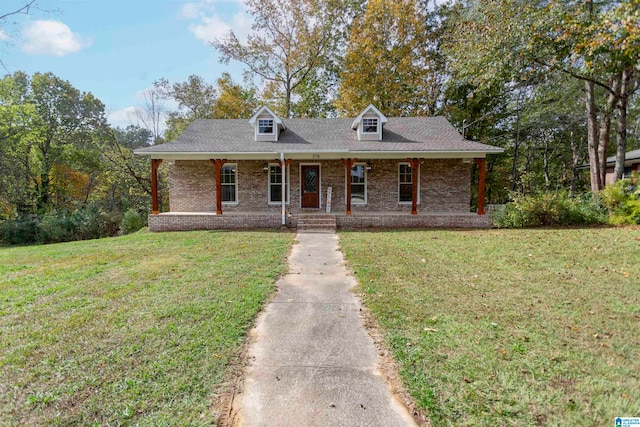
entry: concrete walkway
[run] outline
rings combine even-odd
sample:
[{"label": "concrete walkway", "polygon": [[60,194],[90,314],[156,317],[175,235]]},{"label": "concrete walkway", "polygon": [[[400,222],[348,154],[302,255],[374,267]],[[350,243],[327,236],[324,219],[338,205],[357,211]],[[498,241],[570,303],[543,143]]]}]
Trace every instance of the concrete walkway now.
[{"label": "concrete walkway", "polygon": [[265,310],[258,320],[255,332],[256,338],[249,351],[251,360],[242,392],[236,396],[233,407],[237,422],[244,426],[416,426],[415,422],[404,406],[394,399],[377,366],[378,356],[372,340],[363,327],[359,301],[349,289],[356,284],[355,278],[346,272],[342,253],[338,250],[338,239],[335,234],[299,233],[289,259],[289,273],[278,282],[278,294]]}]

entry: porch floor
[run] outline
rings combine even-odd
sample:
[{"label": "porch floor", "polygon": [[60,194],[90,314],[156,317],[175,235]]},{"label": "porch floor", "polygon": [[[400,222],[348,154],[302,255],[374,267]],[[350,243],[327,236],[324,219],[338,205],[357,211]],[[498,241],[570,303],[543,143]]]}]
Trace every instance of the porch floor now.
[{"label": "porch floor", "polygon": [[281,213],[271,212],[229,211],[218,216],[215,212],[167,212],[149,216],[149,230],[154,231],[172,231],[214,229],[278,229],[284,227],[296,229],[300,218],[328,216],[335,218],[338,229],[400,228],[491,228],[491,216],[468,212],[420,212],[416,215],[406,212],[353,212],[351,216],[343,212],[329,213],[320,211],[308,212],[297,212],[287,216],[283,226]]}]

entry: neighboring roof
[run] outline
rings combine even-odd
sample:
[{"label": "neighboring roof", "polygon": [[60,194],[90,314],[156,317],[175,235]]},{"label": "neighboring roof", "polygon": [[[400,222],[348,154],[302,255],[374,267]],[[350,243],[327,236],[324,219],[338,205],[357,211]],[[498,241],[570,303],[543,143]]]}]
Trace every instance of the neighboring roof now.
[{"label": "neighboring roof", "polygon": [[[640,149],[629,151],[625,153],[625,165],[628,166],[636,163],[640,163]],[[615,166],[616,157],[615,155],[607,158],[607,166]],[[585,169],[589,169],[591,163],[587,163],[577,167],[577,169],[581,170]]]},{"label": "neighboring roof", "polygon": [[411,117],[407,118],[389,118],[387,125],[383,128],[383,141],[358,141],[356,132],[351,129],[352,119],[312,119],[304,118],[282,119],[286,129],[280,133],[279,141],[254,141],[254,129],[247,125],[247,119],[200,119],[195,121],[173,142],[135,150],[135,153],[160,158],[165,154],[168,158],[178,154],[203,155],[210,153],[256,154],[256,159],[260,153],[268,154],[279,153],[318,153],[329,152],[344,153],[366,153],[405,152],[462,153],[475,154],[500,153],[505,151],[501,148],[483,144],[464,139],[444,117]]},{"label": "neighboring roof", "polygon": [[[640,149],[631,151],[625,153],[625,163],[631,161],[636,160],[640,160]],[[612,156],[607,158],[607,165],[615,165],[616,157],[617,156]],[[634,162],[632,163],[636,163],[638,162]]]}]

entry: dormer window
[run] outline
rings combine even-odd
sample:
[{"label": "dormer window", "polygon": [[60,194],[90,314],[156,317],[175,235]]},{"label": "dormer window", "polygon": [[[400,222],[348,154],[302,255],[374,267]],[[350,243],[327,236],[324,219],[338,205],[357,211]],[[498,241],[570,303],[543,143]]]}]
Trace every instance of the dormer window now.
[{"label": "dormer window", "polygon": [[262,106],[257,111],[249,120],[249,124],[254,128],[254,141],[268,141],[275,142],[279,140],[279,136],[286,128],[281,119],[277,117],[275,113],[266,106]]},{"label": "dormer window", "polygon": [[273,134],[273,127],[274,123],[273,119],[259,119],[258,122],[258,134],[269,134],[269,135]]},{"label": "dormer window", "polygon": [[361,112],[354,120],[351,126],[352,129],[357,131],[358,141],[382,141],[383,137],[383,127],[389,120],[374,106],[371,104]]},{"label": "dormer window", "polygon": [[378,119],[376,118],[363,118],[363,133],[378,133]]}]

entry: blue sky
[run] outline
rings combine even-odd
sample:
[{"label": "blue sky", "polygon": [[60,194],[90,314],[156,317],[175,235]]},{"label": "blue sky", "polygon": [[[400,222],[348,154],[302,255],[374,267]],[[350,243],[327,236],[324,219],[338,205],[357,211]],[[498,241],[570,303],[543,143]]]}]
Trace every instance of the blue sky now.
[{"label": "blue sky", "polygon": [[[218,53],[207,42],[232,30],[241,36],[249,31],[252,19],[245,13],[242,1],[206,0],[186,1],[176,0],[37,0],[37,9],[32,9],[29,15],[21,15],[2,23],[0,34],[0,56],[5,67],[1,74],[22,70],[30,74],[37,72],[51,72],[68,81],[79,90],[91,92],[105,104],[111,123],[124,127],[129,121],[127,113],[143,103],[142,92],[152,86],[153,81],[163,77],[172,82],[185,81],[190,74],[197,74],[212,84],[226,70],[240,83],[242,77],[242,67],[237,63],[226,66],[218,62]],[[25,0],[0,0],[0,15],[23,5]]]}]

